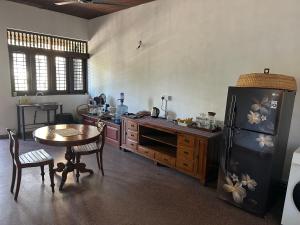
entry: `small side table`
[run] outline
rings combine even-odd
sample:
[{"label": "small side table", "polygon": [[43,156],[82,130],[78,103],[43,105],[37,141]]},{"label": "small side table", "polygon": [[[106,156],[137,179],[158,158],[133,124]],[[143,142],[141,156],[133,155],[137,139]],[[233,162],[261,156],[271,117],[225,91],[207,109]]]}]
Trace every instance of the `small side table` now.
[{"label": "small side table", "polygon": [[[38,125],[51,125],[50,116],[52,110],[54,114],[54,119],[56,116],[58,106],[60,109],[60,113],[62,113],[63,109],[63,108],[62,104],[54,103],[38,103],[34,104],[17,104],[17,112],[18,130],[18,134],[25,142],[26,138],[26,127],[28,127]],[[44,108],[46,109],[42,111],[46,111],[47,115],[47,122],[41,123],[39,123],[27,124],[25,120],[25,109],[29,109],[30,108],[42,109]],[[50,107],[47,110],[47,106],[57,106],[56,108]],[[54,120],[52,124],[56,124]]]}]

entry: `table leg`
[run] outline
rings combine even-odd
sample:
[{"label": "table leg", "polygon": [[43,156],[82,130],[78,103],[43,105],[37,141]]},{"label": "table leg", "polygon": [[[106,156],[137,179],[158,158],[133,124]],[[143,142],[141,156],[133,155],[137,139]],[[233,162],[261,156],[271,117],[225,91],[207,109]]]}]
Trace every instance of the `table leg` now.
[{"label": "table leg", "polygon": [[20,113],[20,106],[17,106],[17,115],[18,129],[18,136],[21,137],[21,128]]},{"label": "table leg", "polygon": [[61,191],[65,183],[67,178],[67,174],[70,172],[74,171],[75,167],[74,162],[73,164],[72,160],[74,156],[73,156],[74,154],[71,147],[69,146],[68,145],[67,150],[65,154],[65,158],[67,161],[67,163],[66,163],[64,168],[62,172],[62,178],[59,190]]},{"label": "table leg", "polygon": [[25,116],[24,107],[21,108],[21,112],[22,116],[21,114],[22,118],[22,135],[24,142],[26,140],[25,125]]},{"label": "table leg", "polygon": [[91,174],[95,173],[92,171],[94,170],[88,169],[86,168],[86,164],[82,163],[74,163],[73,160],[75,156],[75,154],[72,149],[71,147],[67,147],[67,149],[65,155],[65,159],[68,161],[64,164],[65,163],[59,163],[57,164],[57,168],[54,169],[55,172],[62,172],[62,178],[59,190],[62,191],[64,185],[67,179],[67,177],[68,173],[72,172],[76,169],[78,169],[80,173],[85,173],[87,172]]}]

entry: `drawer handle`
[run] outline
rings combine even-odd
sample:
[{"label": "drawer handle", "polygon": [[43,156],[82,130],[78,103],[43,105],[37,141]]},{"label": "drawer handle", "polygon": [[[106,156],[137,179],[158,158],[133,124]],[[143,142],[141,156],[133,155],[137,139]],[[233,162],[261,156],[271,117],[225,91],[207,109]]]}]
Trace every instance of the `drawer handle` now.
[{"label": "drawer handle", "polygon": [[131,133],[131,137],[134,137],[133,133],[132,135]]},{"label": "drawer handle", "polygon": [[131,126],[131,127],[135,127],[132,123]]},{"label": "drawer handle", "polygon": [[187,167],[188,167],[188,164],[184,163],[182,164]]},{"label": "drawer handle", "polygon": [[144,151],[145,155],[146,154],[150,153],[148,151]]},{"label": "drawer handle", "polygon": [[132,144],[131,142],[131,146],[134,146],[133,142]]},{"label": "drawer handle", "polygon": [[189,152],[185,151],[184,150],[184,154],[189,155]]}]

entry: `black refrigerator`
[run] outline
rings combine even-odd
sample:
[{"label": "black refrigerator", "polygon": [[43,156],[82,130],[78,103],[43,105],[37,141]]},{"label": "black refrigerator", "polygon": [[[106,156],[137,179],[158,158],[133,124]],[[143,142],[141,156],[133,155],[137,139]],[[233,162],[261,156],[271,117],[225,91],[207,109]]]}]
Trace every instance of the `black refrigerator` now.
[{"label": "black refrigerator", "polygon": [[224,125],[223,144],[221,150],[221,155],[218,184],[218,193],[220,198],[234,205],[247,211],[258,215],[263,216],[269,207],[274,197],[275,190],[281,179],[292,114],[295,96],[295,92],[291,91],[271,89],[253,88],[229,87]]}]

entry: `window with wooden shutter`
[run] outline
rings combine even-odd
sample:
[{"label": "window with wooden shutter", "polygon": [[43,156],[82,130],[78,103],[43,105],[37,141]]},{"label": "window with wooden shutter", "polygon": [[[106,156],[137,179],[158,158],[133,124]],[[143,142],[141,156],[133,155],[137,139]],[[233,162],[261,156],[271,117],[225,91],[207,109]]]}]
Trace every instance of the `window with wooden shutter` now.
[{"label": "window with wooden shutter", "polygon": [[22,95],[26,94],[30,95],[34,95],[38,92],[43,92],[46,94],[71,94],[86,93],[86,83],[87,71],[86,73],[88,54],[88,46],[86,41],[70,39],[66,38],[12,29],[7,29],[7,42],[10,55],[12,90],[12,95]]},{"label": "window with wooden shutter", "polygon": [[56,76],[56,90],[59,91],[66,91],[67,89],[67,84],[66,79],[67,81],[66,72],[67,67],[66,64],[66,58],[62,57],[57,57],[55,58]]},{"label": "window with wooden shutter", "polygon": [[83,82],[84,84],[83,77],[83,64],[82,59],[73,59],[73,66],[74,88],[75,91],[81,91],[84,89]]},{"label": "window with wooden shutter", "polygon": [[37,55],[35,56],[36,74],[36,90],[39,91],[48,91],[48,67],[47,56],[45,55]]},{"label": "window with wooden shutter", "polygon": [[27,58],[25,53],[20,53],[14,52],[16,53],[12,53],[13,77],[14,87],[15,91],[19,91],[21,92],[28,91],[28,83],[27,64]]}]

